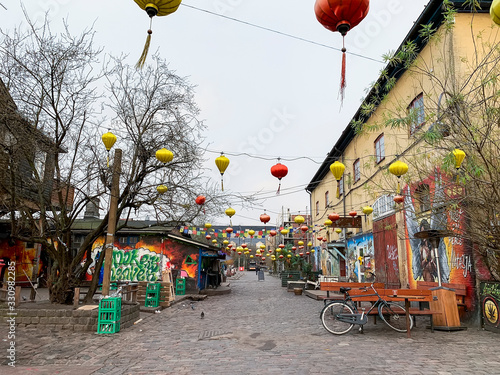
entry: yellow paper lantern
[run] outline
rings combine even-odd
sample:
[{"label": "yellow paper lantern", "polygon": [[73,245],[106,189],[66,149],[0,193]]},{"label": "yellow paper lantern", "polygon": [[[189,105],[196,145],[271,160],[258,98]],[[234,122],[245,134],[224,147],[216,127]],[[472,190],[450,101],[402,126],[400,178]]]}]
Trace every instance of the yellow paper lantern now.
[{"label": "yellow paper lantern", "polygon": [[102,135],[102,140],[104,144],[107,151],[107,165],[109,168],[109,153],[111,149],[115,143],[117,139],[117,137],[112,133],[108,131],[108,132]]},{"label": "yellow paper lantern", "polygon": [[338,161],[336,161],[330,165],[330,170],[331,172],[334,176],[337,181],[337,192],[336,197],[339,198],[340,196],[340,181],[342,177],[345,170],[345,165]]},{"label": "yellow paper lantern", "polygon": [[373,208],[370,206],[366,206],[362,208],[362,212],[366,215],[369,215],[373,212]]},{"label": "yellow paper lantern", "polygon": [[310,252],[314,254],[315,253],[315,249],[311,249]]},{"label": "yellow paper lantern", "polygon": [[209,229],[213,226],[212,225],[211,223],[205,223],[205,228]]},{"label": "yellow paper lantern", "polygon": [[289,234],[288,233],[289,231],[287,229],[283,229],[279,232],[283,235]]},{"label": "yellow paper lantern", "polygon": [[303,223],[305,220],[303,216],[299,215],[297,215],[294,219],[295,223],[299,224],[299,225]]},{"label": "yellow paper lantern", "polygon": [[102,140],[104,144],[107,151],[108,151],[108,153],[115,143],[117,139],[117,138],[113,133],[109,132],[106,133],[102,135]]},{"label": "yellow paper lantern", "polygon": [[302,241],[298,241],[298,245],[301,246],[305,245],[304,244],[304,242]]},{"label": "yellow paper lantern", "polygon": [[287,258],[291,258],[292,256],[293,255],[289,254],[288,253]]},{"label": "yellow paper lantern", "polygon": [[212,243],[216,244],[218,242],[216,241],[218,240],[214,239],[213,238]]},{"label": "yellow paper lantern", "polygon": [[408,172],[408,166],[407,164],[403,162],[398,160],[390,165],[389,168],[389,172],[394,175],[398,177],[398,183],[397,194],[400,194],[400,177]]},{"label": "yellow paper lantern", "polygon": [[336,228],[335,231],[336,233],[340,234],[342,231],[342,229],[340,228]]},{"label": "yellow paper lantern", "polygon": [[328,227],[332,225],[333,223],[331,220],[327,219],[324,223],[325,226]]},{"label": "yellow paper lantern", "polygon": [[163,149],[157,150],[155,155],[158,160],[164,164],[169,162],[172,161],[174,156],[173,153],[165,148],[161,148]]},{"label": "yellow paper lantern", "polygon": [[159,194],[163,194],[167,192],[168,190],[168,189],[165,185],[161,185],[156,188],[156,189]]},{"label": "yellow paper lantern", "polygon": [[250,255],[249,258],[252,258],[250,259],[254,258],[254,255]]},{"label": "yellow paper lantern", "polygon": [[251,237],[252,236],[255,234],[255,231],[253,230],[249,230],[248,233]]},{"label": "yellow paper lantern", "polygon": [[466,155],[465,152],[459,149],[455,149],[453,152],[453,153],[455,160],[455,167],[457,170],[460,169],[462,163],[465,158]]},{"label": "yellow paper lantern", "polygon": [[148,34],[144,48],[142,53],[136,65],[137,68],[142,68],[145,62],[148,52],[151,41],[152,29],[151,31],[152,18],[155,16],[165,16],[175,12],[178,8],[182,0],[133,0],[138,4],[140,8],[146,11],[151,20],[150,23],[150,29],[148,29]]},{"label": "yellow paper lantern", "polygon": [[490,10],[490,14],[491,18],[495,24],[500,25],[500,0],[494,0],[491,5]]},{"label": "yellow paper lantern", "polygon": [[259,249],[264,249],[267,247],[263,244],[262,243],[259,247],[261,248]]},{"label": "yellow paper lantern", "polygon": [[232,208],[229,208],[225,210],[225,214],[231,218],[233,215],[234,217],[235,212],[236,211]]},{"label": "yellow paper lantern", "polygon": [[308,242],[307,246],[310,247],[314,246],[313,245],[312,242]]},{"label": "yellow paper lantern", "polygon": [[215,163],[221,175],[221,186],[223,192],[224,190],[223,181],[223,177],[224,173],[228,166],[230,162],[230,161],[222,152],[220,156],[215,159]]}]

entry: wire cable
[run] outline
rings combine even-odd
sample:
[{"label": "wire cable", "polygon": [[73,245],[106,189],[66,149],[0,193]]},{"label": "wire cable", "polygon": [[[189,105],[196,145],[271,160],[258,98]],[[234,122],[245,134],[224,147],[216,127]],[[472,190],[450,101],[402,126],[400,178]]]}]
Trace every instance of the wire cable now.
[{"label": "wire cable", "polygon": [[[266,27],[254,24],[250,22],[245,21],[230,17],[207,10],[183,3],[181,3],[182,6],[190,8],[213,15],[249,26],[270,32],[301,41],[319,46],[340,52],[342,52],[342,49],[337,48],[296,36],[283,32]],[[348,54],[379,63],[384,64],[386,63],[380,60],[359,54],[351,52],[347,52]]]}]

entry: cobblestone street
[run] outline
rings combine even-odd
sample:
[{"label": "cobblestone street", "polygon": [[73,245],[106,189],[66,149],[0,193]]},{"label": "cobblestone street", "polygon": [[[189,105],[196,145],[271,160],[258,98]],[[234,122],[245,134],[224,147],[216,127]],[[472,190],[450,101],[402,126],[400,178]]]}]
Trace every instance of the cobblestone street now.
[{"label": "cobblestone street", "polygon": [[237,279],[227,279],[233,292],[227,295],[208,297],[205,301],[193,302],[187,301],[181,302],[157,314],[141,314],[143,321],[114,335],[99,335],[90,333],[22,331],[17,333],[16,351],[17,361],[15,369],[9,368],[4,353],[0,373],[5,374],[260,374],[384,374],[388,372],[406,374],[500,374],[500,354],[498,347],[500,337],[496,334],[474,328],[458,332],[432,332],[425,328],[427,320],[419,320],[418,327],[412,330],[412,339],[407,339],[405,334],[395,332],[381,322],[375,326],[370,319],[362,335],[355,329],[345,336],[333,336],[322,327],[319,316],[323,303],[304,296],[296,296],[280,286],[280,279],[266,274],[265,281],[258,281],[255,272],[247,272]]}]

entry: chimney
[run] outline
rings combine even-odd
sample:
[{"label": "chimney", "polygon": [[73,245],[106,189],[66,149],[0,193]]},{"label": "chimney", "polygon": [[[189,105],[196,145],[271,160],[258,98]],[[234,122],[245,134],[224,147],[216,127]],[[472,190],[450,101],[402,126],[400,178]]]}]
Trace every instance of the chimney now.
[{"label": "chimney", "polygon": [[86,208],[84,215],[84,219],[99,219],[99,202],[100,204],[99,198],[96,197],[91,200],[87,203]]}]

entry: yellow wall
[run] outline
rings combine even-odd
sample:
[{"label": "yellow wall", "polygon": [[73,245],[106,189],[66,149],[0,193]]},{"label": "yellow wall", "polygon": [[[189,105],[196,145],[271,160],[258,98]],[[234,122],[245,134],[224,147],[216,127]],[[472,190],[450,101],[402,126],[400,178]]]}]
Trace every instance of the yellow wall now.
[{"label": "yellow wall", "polygon": [[[433,160],[444,156],[422,143],[414,145],[415,138],[409,136],[409,131],[405,129],[380,128],[356,135],[350,143],[339,160],[346,166],[344,174],[344,195],[340,200],[335,197],[336,182],[330,171],[311,194],[312,216],[313,224],[322,227],[329,213],[336,212],[341,215],[347,215],[349,211],[354,210],[361,214],[362,206],[371,205],[382,195],[395,193],[398,179],[388,173],[387,166],[396,160],[398,155],[405,153],[408,157],[398,158],[409,164],[410,170],[405,177],[406,181],[417,181],[424,177],[416,175],[410,163],[433,163]],[[454,80],[465,76],[472,69],[468,65],[474,58],[474,43],[471,32],[471,20],[475,35],[482,35],[476,42],[476,47],[498,38],[499,27],[493,24],[488,14],[479,14],[457,13],[455,19],[455,27],[451,35],[446,37],[442,26],[438,33],[438,37],[427,45],[419,55],[412,69],[405,72],[388,95],[386,99],[375,111],[365,124],[370,128],[383,122],[386,117],[405,116],[408,106],[417,95],[423,92],[428,93],[424,98],[425,115],[435,115],[439,96],[442,91],[425,73],[429,71],[447,85],[452,85]],[[385,159],[377,165],[374,160],[374,143],[378,136],[383,133],[385,140]],[[361,179],[355,183],[347,183],[353,180],[353,162],[360,158]],[[372,221],[371,217],[363,221],[362,233],[372,232]],[[339,237],[331,228],[328,235],[329,242]],[[328,190],[331,208],[325,208],[325,194]],[[406,256],[400,248],[400,259],[405,262]],[[435,120],[434,116],[425,123],[427,127]],[[350,230],[354,236],[362,230]],[[401,214],[397,221],[403,226]],[[319,235],[325,236],[327,231],[323,230]],[[400,267],[404,279],[406,271]],[[319,213],[315,208],[319,200]],[[485,50],[479,53],[489,52]]]}]

